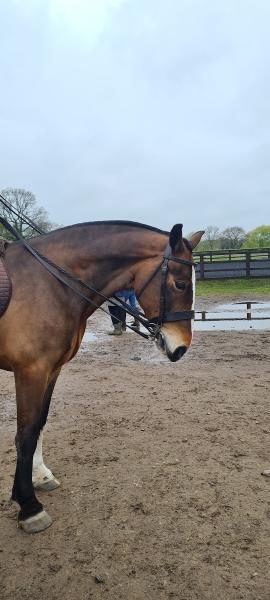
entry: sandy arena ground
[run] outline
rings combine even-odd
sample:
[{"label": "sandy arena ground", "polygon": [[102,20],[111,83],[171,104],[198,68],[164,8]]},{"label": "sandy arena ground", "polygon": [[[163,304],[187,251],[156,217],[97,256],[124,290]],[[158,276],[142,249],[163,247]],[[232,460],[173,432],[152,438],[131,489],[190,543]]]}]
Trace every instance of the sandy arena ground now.
[{"label": "sandy arena ground", "polygon": [[39,493],[39,497],[54,520],[52,527],[41,534],[29,536],[16,528],[16,512],[9,499],[15,465],[14,437],[15,431],[15,412],[13,376],[1,371],[0,403],[0,600],[174,600],[270,600],[270,480],[261,476],[262,469],[270,466],[270,332],[196,332],[191,350],[179,363],[171,364],[156,351],[154,347],[134,334],[126,334],[119,338],[111,338],[104,335],[109,323],[100,315],[89,322],[90,330],[97,332],[98,339],[85,347],[63,371],[56,388],[45,439],[45,455],[47,464],[61,481],[61,487],[52,493]]}]

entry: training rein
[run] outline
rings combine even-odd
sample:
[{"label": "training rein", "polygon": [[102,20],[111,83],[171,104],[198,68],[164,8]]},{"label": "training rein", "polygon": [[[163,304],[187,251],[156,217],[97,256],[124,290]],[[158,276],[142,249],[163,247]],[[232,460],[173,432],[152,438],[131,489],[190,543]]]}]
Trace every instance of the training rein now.
[{"label": "training rein", "polygon": [[27,251],[50,273],[61,283],[71,290],[78,296],[88,303],[103,311],[105,314],[110,315],[103,307],[97,304],[91,299],[77,289],[73,287],[72,282],[81,286],[97,295],[105,301],[109,301],[113,305],[119,307],[119,305],[131,316],[137,319],[143,327],[147,329],[149,334],[139,331],[128,325],[127,327],[146,339],[158,339],[162,324],[168,322],[194,319],[194,310],[171,312],[166,312],[166,285],[169,261],[171,261],[188,266],[195,267],[195,263],[192,261],[175,257],[171,255],[171,246],[168,244],[163,255],[162,260],[156,268],[144,282],[136,297],[139,298],[147,287],[161,269],[161,277],[159,315],[149,319],[146,318],[140,311],[134,310],[118,297],[114,296],[109,298],[101,292],[65,270],[43,255],[33,248],[4,218],[0,217],[0,222],[17,240],[21,242]]}]

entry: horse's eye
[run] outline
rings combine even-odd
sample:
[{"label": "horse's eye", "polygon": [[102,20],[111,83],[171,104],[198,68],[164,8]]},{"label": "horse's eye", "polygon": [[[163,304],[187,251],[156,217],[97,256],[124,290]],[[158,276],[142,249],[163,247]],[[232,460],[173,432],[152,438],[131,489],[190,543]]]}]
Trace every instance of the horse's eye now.
[{"label": "horse's eye", "polygon": [[185,288],[185,282],[181,281],[175,281],[175,287],[180,290],[184,290]]}]

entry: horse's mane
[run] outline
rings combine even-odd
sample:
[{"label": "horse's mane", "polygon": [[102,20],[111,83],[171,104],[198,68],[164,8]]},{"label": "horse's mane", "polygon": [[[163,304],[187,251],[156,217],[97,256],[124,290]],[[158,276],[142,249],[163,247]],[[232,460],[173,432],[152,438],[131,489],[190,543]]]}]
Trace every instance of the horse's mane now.
[{"label": "horse's mane", "polygon": [[[95,225],[120,225],[129,227],[140,228],[152,231],[160,234],[168,236],[169,232],[149,225],[131,221],[123,220],[107,220],[105,221],[99,221],[85,222],[67,226],[53,231],[63,231],[75,227],[79,227]],[[186,238],[183,238],[184,243],[190,252],[192,252],[192,248],[189,242]],[[48,233],[54,233],[53,232]]]},{"label": "horse's mane", "polygon": [[45,234],[55,233],[53,232],[58,231],[63,231],[71,228],[75,228],[87,226],[104,225],[117,225],[129,227],[140,228],[149,230],[165,235],[169,235],[169,232],[160,229],[149,225],[137,222],[130,221],[124,220],[106,220],[102,221],[97,221],[85,222],[69,225],[52,231]]},{"label": "horse's mane", "polygon": [[[104,225],[116,225],[144,229],[152,231],[158,233],[162,235],[169,236],[169,232],[160,229],[156,227],[151,226],[147,224],[136,222],[124,220],[107,220],[103,221],[98,221],[84,222],[70,225],[44,233],[43,236],[49,236],[55,233],[65,231],[70,229],[83,227],[87,226]],[[183,238],[184,243],[190,252],[193,252],[189,242],[186,238]]]}]

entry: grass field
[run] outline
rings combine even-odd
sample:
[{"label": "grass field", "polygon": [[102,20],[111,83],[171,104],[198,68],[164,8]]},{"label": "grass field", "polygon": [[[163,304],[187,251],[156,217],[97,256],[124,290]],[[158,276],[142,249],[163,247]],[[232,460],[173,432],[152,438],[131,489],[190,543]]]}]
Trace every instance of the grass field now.
[{"label": "grass field", "polygon": [[242,279],[234,279],[206,281],[197,281],[196,288],[196,296],[199,297],[217,295],[224,295],[233,296],[237,294],[242,295],[254,294],[256,293],[262,295],[270,295],[270,278],[261,279],[249,278],[244,278]]}]

